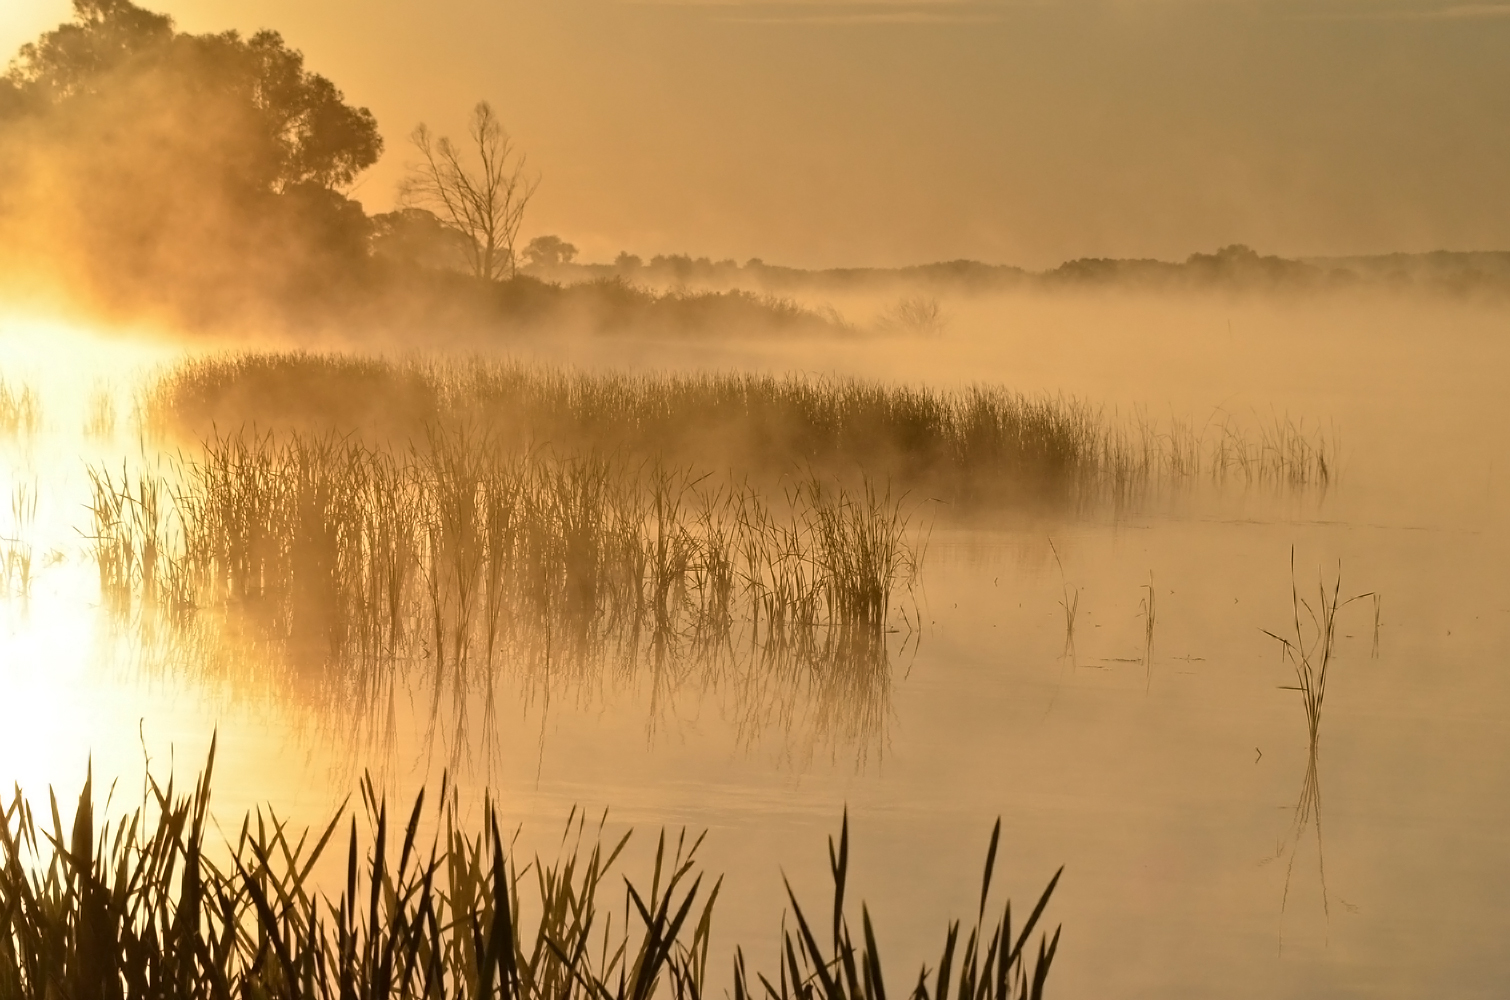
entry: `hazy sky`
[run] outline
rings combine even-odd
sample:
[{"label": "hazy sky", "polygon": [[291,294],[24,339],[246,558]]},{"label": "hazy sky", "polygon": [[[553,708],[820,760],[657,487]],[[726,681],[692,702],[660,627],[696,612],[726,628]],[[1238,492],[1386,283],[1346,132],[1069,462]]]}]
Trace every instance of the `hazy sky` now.
[{"label": "hazy sky", "polygon": [[[803,265],[896,264],[964,257],[1042,268],[1078,256],[1153,256],[1174,259],[1236,241],[1285,255],[1510,248],[1510,5],[1352,0],[1047,0],[1043,2],[724,2],[636,3],[590,0],[157,0],[144,6],[172,14],[183,31],[276,28],[353,101],[375,111],[389,150],[355,192],[371,211],[389,207],[416,122],[456,135],[477,98],[490,99],[544,178],[524,234],[555,233],[579,245],[588,260],[672,251]],[[0,0],[0,47],[8,52],[69,16],[68,0]]]}]

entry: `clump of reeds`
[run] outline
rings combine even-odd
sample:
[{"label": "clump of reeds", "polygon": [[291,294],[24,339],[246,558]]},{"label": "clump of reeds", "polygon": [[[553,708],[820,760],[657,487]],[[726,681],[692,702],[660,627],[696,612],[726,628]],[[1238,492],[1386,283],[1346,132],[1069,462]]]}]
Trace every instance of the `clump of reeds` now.
[{"label": "clump of reeds", "polygon": [[92,525],[87,537],[92,543],[102,604],[119,614],[130,610],[134,597],[150,607],[166,594],[168,606],[181,613],[192,603],[183,566],[169,561],[169,511],[165,480],[146,470],[139,471],[134,481],[124,462],[118,480],[106,466],[89,467]]},{"label": "clump of reeds", "polygon": [[947,324],[947,318],[937,298],[932,296],[917,294],[901,297],[876,320],[876,328],[884,332],[918,336],[937,336],[943,332]]},{"label": "clump of reeds", "polygon": [[117,410],[111,388],[107,383],[96,384],[87,401],[83,430],[86,437],[97,439],[108,439],[114,436],[117,423]]},{"label": "clump of reeds", "polygon": [[[703,838],[659,836],[648,883],[624,878],[622,922],[608,905],[611,874],[631,836],[608,842],[574,810],[555,862],[520,858],[500,829],[498,806],[489,798],[475,831],[463,826],[456,794],[444,784],[432,819],[421,791],[409,813],[392,816],[369,778],[361,786],[367,836],[353,814],[342,837],[344,806],[323,829],[298,833],[273,812],[249,814],[224,845],[209,842],[213,745],[206,770],[185,796],[149,777],[142,805],[114,825],[96,820],[92,778],[85,781],[71,828],[65,830],[54,798],[49,829],[19,791],[0,815],[0,994],[9,997],[343,998],[505,998],[509,1000],[646,1000],[658,994],[697,1000],[710,990],[708,951],[720,879],[705,893],[695,857]],[[837,852],[829,842],[835,884],[833,957],[825,955],[795,897],[790,896],[800,935],[787,931],[779,987],[760,977],[772,997],[884,998],[883,969],[867,910],[858,949],[843,915],[849,850],[847,816]],[[1055,876],[1022,928],[1014,936],[1009,903],[995,931],[981,932],[999,838],[999,821],[988,852],[978,920],[960,962],[960,996],[974,1000],[1039,997],[1059,940],[1041,941],[1030,973],[1025,947],[1060,876]],[[959,926],[951,924],[935,982],[920,975],[915,998],[949,1000]],[[319,885],[314,870],[345,839],[345,880]],[[742,950],[734,960],[734,992],[741,1000],[750,995]],[[420,831],[433,828],[428,847]]]},{"label": "clump of reeds", "polygon": [[0,376],[0,436],[15,438],[30,438],[41,426],[41,407],[37,393],[28,385],[22,384],[17,388]]},{"label": "clump of reeds", "polygon": [[1280,686],[1301,693],[1309,737],[1307,766],[1291,829],[1291,855],[1286,870],[1282,909],[1287,901],[1296,853],[1306,831],[1314,825],[1324,912],[1330,913],[1325,878],[1321,822],[1321,789],[1319,775],[1319,730],[1329,669],[1335,652],[1337,617],[1342,608],[1358,600],[1374,596],[1377,629],[1378,602],[1376,593],[1364,593],[1345,599],[1340,598],[1341,566],[1329,586],[1324,575],[1320,578],[1315,605],[1301,596],[1295,578],[1293,546],[1290,561],[1292,587],[1293,639],[1265,630],[1265,634],[1281,643],[1283,657],[1294,669],[1296,684]]},{"label": "clump of reeds", "polygon": [[1337,617],[1341,609],[1356,601],[1375,596],[1372,592],[1356,595],[1347,599],[1340,599],[1340,567],[1329,588],[1324,575],[1320,580],[1315,604],[1300,596],[1294,573],[1294,548],[1291,552],[1292,604],[1293,615],[1292,638],[1264,630],[1266,634],[1280,643],[1283,657],[1294,669],[1296,684],[1281,687],[1301,693],[1310,743],[1313,749],[1318,745],[1320,722],[1329,670],[1335,650]]},{"label": "clump of reeds", "polygon": [[33,578],[33,550],[32,535],[37,511],[38,493],[36,481],[29,483],[18,481],[12,487],[10,502],[10,529],[8,535],[0,537],[0,594],[29,597]]},{"label": "clump of reeds", "polygon": [[[769,502],[759,490],[692,470],[586,454],[508,450],[485,431],[464,425],[432,428],[425,441],[401,451],[334,435],[235,433],[207,440],[199,456],[158,471],[93,471],[95,553],[104,601],[114,608],[150,607],[154,587],[181,627],[220,634],[287,668],[303,690],[328,703],[360,703],[397,681],[425,677],[434,711],[463,719],[477,695],[489,705],[502,672],[587,682],[589,665],[620,662],[728,666],[735,646],[747,651],[738,670],[780,664],[790,685],[888,690],[871,678],[886,665],[885,623],[916,571],[921,551],[900,499],[864,478],[855,490],[812,474]],[[885,716],[868,696],[856,711],[871,721]],[[161,502],[171,496],[171,532]]]},{"label": "clump of reeds", "polygon": [[1130,425],[1072,398],[1026,396],[995,385],[953,391],[884,384],[849,378],[775,377],[750,373],[704,374],[590,373],[486,359],[389,362],[371,358],[298,354],[242,354],[196,359],[168,371],[146,392],[145,421],[154,432],[199,438],[218,428],[254,424],[286,431],[359,433],[369,442],[423,440],[426,426],[443,423],[488,427],[498,445],[517,451],[545,441],[562,453],[589,450],[676,467],[711,469],[768,484],[803,468],[852,483],[855,469],[894,486],[965,504],[1126,501],[1155,486],[1210,480],[1300,488],[1327,484],[1333,472],[1335,444],[1327,435],[1284,418],[1254,434],[1230,419],[1198,428],[1173,420],[1164,428],[1140,412]]},{"label": "clump of reeds", "polygon": [[[987,931],[984,922],[1000,835],[999,818],[988,847],[976,924],[967,937],[956,968],[961,927],[958,921],[949,924],[939,964],[931,971],[924,965],[909,995],[915,1000],[1016,1000],[1040,1000],[1062,929],[1040,936],[1036,957],[1030,962],[1026,948],[1063,871],[1056,873],[1015,936],[1009,900],[994,928]],[[802,909],[789,883],[786,887],[797,929],[783,929],[777,981],[758,974],[759,985],[770,1000],[886,1000],[884,973],[869,912],[862,903],[862,937],[857,946],[844,908],[848,874],[848,827],[846,814],[837,848],[830,837],[829,857],[834,886],[831,947],[819,943],[818,934]],[[750,989],[742,948],[735,953],[734,992],[735,1000],[752,1000],[761,994]]]}]

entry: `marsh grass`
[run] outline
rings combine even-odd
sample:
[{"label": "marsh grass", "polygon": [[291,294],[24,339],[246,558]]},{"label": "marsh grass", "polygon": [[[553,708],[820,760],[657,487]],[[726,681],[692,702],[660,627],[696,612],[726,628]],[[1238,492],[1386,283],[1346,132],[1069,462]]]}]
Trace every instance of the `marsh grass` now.
[{"label": "marsh grass", "polygon": [[163,596],[174,613],[182,615],[191,603],[184,566],[164,559],[171,542],[166,481],[159,475],[147,469],[139,471],[134,481],[124,461],[118,480],[107,466],[89,466],[91,529],[85,536],[90,543],[98,574],[101,603],[118,615],[128,612],[134,599],[145,605],[154,607]]},{"label": "marsh grass", "polygon": [[939,336],[947,326],[947,317],[936,297],[920,294],[901,297],[876,320],[875,327],[882,332],[916,336]]},{"label": "marsh grass", "polygon": [[[698,1000],[710,991],[709,946],[721,878],[706,891],[696,856],[704,838],[659,834],[648,878],[612,877],[632,835],[605,841],[603,820],[594,825],[574,809],[565,826],[557,859],[523,858],[501,829],[498,805],[486,798],[479,827],[466,828],[456,794],[444,781],[432,815],[422,790],[407,815],[393,814],[369,778],[360,784],[366,836],[343,804],[324,828],[299,832],[272,811],[249,813],[223,844],[210,843],[210,796],[215,754],[213,744],[205,771],[186,795],[148,776],[141,805],[112,825],[96,819],[92,776],[86,781],[68,829],[52,796],[49,827],[19,791],[0,815],[0,994],[8,997],[349,998],[504,998],[508,1000],[649,1000],[656,995]],[[824,956],[795,897],[787,887],[800,937],[785,929],[779,988],[759,977],[772,997],[884,998],[882,967],[868,911],[864,912],[864,943],[856,949],[843,915],[848,863],[847,815],[837,852],[829,841],[834,883],[834,957]],[[1009,902],[994,933],[980,931],[1000,836],[999,820],[988,851],[979,918],[960,962],[960,997],[996,1000],[1039,997],[1059,939],[1040,943],[1030,977],[1024,949],[1059,878],[1057,873],[1020,931],[1013,936]],[[952,923],[932,990],[925,969],[913,994],[916,1000],[949,999],[959,925]],[[734,961],[734,995],[750,997],[742,950]],[[338,862],[341,842],[346,843],[344,880],[321,875]],[[621,921],[608,901],[623,881]]]},{"label": "marsh grass", "polygon": [[27,384],[14,386],[0,375],[0,436],[23,440],[32,437],[41,427],[41,405],[37,393]]},{"label": "marsh grass", "polygon": [[[849,852],[847,812],[837,846],[829,839],[829,861],[834,885],[831,948],[819,943],[818,933],[804,912],[789,882],[785,884],[796,928],[783,928],[776,981],[758,973],[759,990],[751,990],[742,949],[735,953],[734,1000],[755,1000],[763,994],[769,1000],[886,1000],[884,973],[868,908],[861,904],[861,939],[857,946],[845,910]],[[962,927],[957,920],[949,925],[939,962],[931,971],[925,964],[910,992],[912,1000],[947,1000],[953,995],[962,1000],[1040,1000],[1062,931],[1041,934],[1035,960],[1025,950],[1064,869],[1057,871],[1014,937],[1010,901],[1006,902],[995,927],[988,931],[984,921],[1002,827],[999,819],[993,829],[983,875],[977,920],[955,965]]]},{"label": "marsh grass", "polygon": [[1018,503],[1087,504],[1128,502],[1153,489],[1210,481],[1289,489],[1325,487],[1334,475],[1336,440],[1319,429],[1278,416],[1255,431],[1228,414],[1199,426],[1174,420],[1162,423],[1141,410],[1123,420],[1075,399],[1029,396],[986,385],[948,391],[840,378],[775,377],[749,373],[703,374],[588,373],[501,360],[389,361],[367,357],[301,354],[228,354],[188,361],[165,372],[144,392],[144,421],[151,433],[191,441],[214,435],[216,428],[247,426],[320,433],[359,434],[370,444],[423,441],[428,426],[464,423],[488,428],[496,445],[516,452],[547,443],[561,454],[592,450],[630,460],[724,471],[768,489],[800,470],[855,485],[860,468],[875,481],[968,507]]},{"label": "marsh grass", "polygon": [[[497,685],[512,676],[545,696],[564,687],[587,691],[608,676],[648,676],[667,693],[694,682],[745,692],[745,718],[790,718],[776,707],[794,690],[807,692],[805,715],[825,733],[868,732],[884,720],[889,697],[888,620],[910,598],[922,549],[901,498],[862,478],[858,490],[809,474],[770,499],[748,484],[662,464],[548,450],[508,451],[485,430],[464,424],[432,429],[424,442],[401,451],[332,435],[236,433],[206,441],[198,457],[158,469],[91,469],[94,551],[103,599],[121,618],[168,617],[202,675],[246,673],[227,664],[229,650],[262,662],[267,679],[328,709],[382,704],[422,680],[435,727],[444,716],[454,754],[462,751],[469,722],[480,718],[485,742],[495,734]],[[765,671],[775,684],[748,681],[751,671]]]},{"label": "marsh grass", "polygon": [[86,438],[101,440],[107,440],[115,436],[117,424],[117,409],[111,386],[107,382],[96,383],[87,400],[83,432]]},{"label": "marsh grass", "polygon": [[0,537],[0,594],[27,599],[30,595],[33,578],[33,531],[37,514],[38,494],[37,484],[34,480],[29,483],[20,480],[13,485],[10,500],[10,521],[8,534]]}]

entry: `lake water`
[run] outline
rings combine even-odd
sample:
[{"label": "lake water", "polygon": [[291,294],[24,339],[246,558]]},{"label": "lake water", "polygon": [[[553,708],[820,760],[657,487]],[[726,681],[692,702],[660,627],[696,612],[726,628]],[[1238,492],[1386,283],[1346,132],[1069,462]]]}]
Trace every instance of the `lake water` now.
[{"label": "lake water", "polygon": [[[460,773],[468,802],[490,785],[526,846],[551,855],[573,805],[637,829],[628,868],[643,872],[658,827],[707,829],[703,866],[727,876],[715,916],[716,970],[739,942],[753,969],[774,969],[786,872],[804,900],[827,901],[825,842],[848,807],[854,856],[850,898],[868,901],[895,991],[939,955],[946,922],[974,909],[991,823],[1004,823],[997,883],[1025,908],[1061,864],[1066,870],[1048,913],[1065,931],[1049,982],[1053,996],[1499,996],[1510,977],[1510,656],[1510,504],[1506,488],[1510,307],[1400,298],[1266,300],[1119,296],[946,300],[947,328],[937,337],[822,341],[532,342],[516,354],[589,367],[837,372],[946,387],[980,381],[1092,400],[1120,415],[1229,416],[1255,426],[1282,414],[1331,427],[1341,445],[1339,476],[1325,493],[1198,488],[1125,510],[1058,516],[1005,515],[966,527],[920,499],[913,523],[930,527],[917,605],[923,628],[891,635],[889,705],[880,722],[833,719],[802,703],[760,717],[730,688],[687,684],[668,692],[640,679],[502,692],[497,753]],[[49,784],[75,795],[89,761],[133,800],[147,753],[156,772],[192,773],[218,728],[217,813],[231,819],[264,802],[302,823],[322,823],[371,765],[399,796],[437,778],[446,759],[407,738],[387,752],[353,743],[345,723],[314,716],[255,686],[185,680],[108,623],[87,556],[87,463],[140,454],[127,431],[131,381],[183,348],[149,347],[12,318],[0,321],[0,371],[39,388],[45,427],[27,442],[6,445],[0,504],[25,482],[38,490],[31,598],[0,600],[0,677],[9,711],[0,735],[0,779],[40,799]],[[1343,607],[1320,728],[1318,814],[1296,829],[1309,752],[1305,714],[1275,638],[1292,631],[1291,552],[1302,597],[1341,574],[1341,596],[1372,596]],[[80,434],[92,387],[108,377],[118,401],[118,435],[103,443]],[[856,298],[832,304],[861,319],[880,305]],[[1064,600],[1078,601],[1072,649],[1066,645]],[[1156,611],[1151,652],[1145,647],[1149,587]]]}]

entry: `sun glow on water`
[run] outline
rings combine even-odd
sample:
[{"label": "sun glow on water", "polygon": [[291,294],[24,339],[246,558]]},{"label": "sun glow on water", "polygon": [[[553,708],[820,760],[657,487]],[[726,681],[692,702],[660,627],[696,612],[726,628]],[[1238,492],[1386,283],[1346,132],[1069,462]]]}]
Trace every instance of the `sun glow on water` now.
[{"label": "sun glow on water", "polygon": [[99,644],[95,616],[65,595],[56,592],[6,600],[0,613],[0,684],[6,692],[7,720],[0,728],[0,782],[19,785],[34,798],[51,783],[66,788],[84,763],[74,758],[79,747],[89,748],[92,736],[99,734],[102,687],[94,683],[90,665]]},{"label": "sun glow on water", "polygon": [[118,644],[101,609],[98,582],[92,564],[89,465],[112,467],[143,446],[131,415],[136,390],[144,374],[180,352],[163,341],[113,335],[66,321],[0,314],[0,407],[9,399],[10,415],[0,412],[0,683],[6,715],[0,726],[0,787],[18,786],[39,805],[52,785],[65,797],[75,794],[92,759],[96,774],[123,777],[141,771],[143,754],[137,721],[147,716],[152,695],[111,667]]}]

